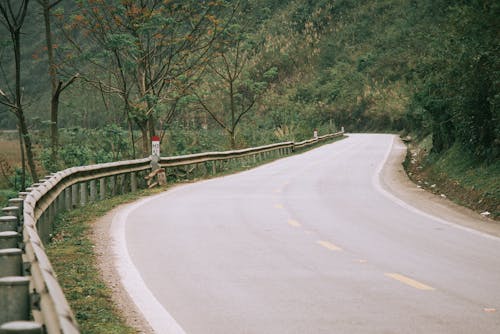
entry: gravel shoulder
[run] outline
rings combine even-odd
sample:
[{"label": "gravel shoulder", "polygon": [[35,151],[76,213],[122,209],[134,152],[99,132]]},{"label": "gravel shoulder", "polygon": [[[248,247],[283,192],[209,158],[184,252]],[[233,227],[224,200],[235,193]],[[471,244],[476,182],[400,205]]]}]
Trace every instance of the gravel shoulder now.
[{"label": "gravel shoulder", "polygon": [[[491,235],[500,237],[500,223],[482,216],[473,211],[458,205],[447,199],[433,194],[417,187],[408,177],[402,165],[406,154],[406,147],[399,138],[396,137],[393,148],[380,174],[380,181],[383,188],[406,203],[422,211],[447,221]],[[135,305],[121,283],[120,277],[116,269],[114,256],[109,255],[114,253],[110,228],[114,217],[118,211],[123,210],[128,204],[124,204],[114,209],[94,223],[92,236],[95,246],[95,251],[98,261],[99,270],[106,284],[112,291],[114,303],[121,312],[127,324],[136,329],[137,333],[150,334],[154,332],[139,310]]]},{"label": "gravel shoulder", "polygon": [[452,223],[456,224],[498,237],[500,237],[500,222],[484,217],[473,211],[465,207],[459,205],[446,198],[439,196],[420,188],[408,178],[402,164],[406,156],[406,147],[400,139],[396,137],[393,148],[381,172],[380,179],[382,186],[389,192],[406,203],[424,212]]},{"label": "gravel shoulder", "polygon": [[95,246],[94,250],[96,255],[98,267],[103,280],[112,292],[112,298],[114,303],[120,311],[123,318],[128,325],[136,329],[137,333],[144,334],[153,334],[154,332],[123,286],[115,264],[116,259],[113,253],[113,240],[111,236],[110,231],[113,219],[117,212],[125,208],[129,203],[117,207],[93,223],[92,239]]}]

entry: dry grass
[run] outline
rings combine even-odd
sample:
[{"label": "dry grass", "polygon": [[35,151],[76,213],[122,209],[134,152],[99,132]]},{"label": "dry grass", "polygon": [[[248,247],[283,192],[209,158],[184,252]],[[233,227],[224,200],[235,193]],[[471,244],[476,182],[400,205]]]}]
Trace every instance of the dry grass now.
[{"label": "dry grass", "polygon": [[16,166],[20,165],[21,161],[21,156],[18,141],[14,140],[10,140],[0,139],[0,160],[4,161],[12,166]]}]

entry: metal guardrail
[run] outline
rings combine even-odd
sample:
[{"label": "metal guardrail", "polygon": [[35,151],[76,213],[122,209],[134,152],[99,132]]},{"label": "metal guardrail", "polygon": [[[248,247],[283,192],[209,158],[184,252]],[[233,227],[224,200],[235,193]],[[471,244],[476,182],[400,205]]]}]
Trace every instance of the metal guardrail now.
[{"label": "metal guardrail", "polygon": [[[146,184],[140,174],[149,172],[151,162],[151,158],[141,159],[70,168],[53,174],[19,194],[19,198],[9,200],[9,206],[3,209],[3,215],[0,219],[0,332],[4,331],[24,333],[62,333],[66,334],[79,333],[77,322],[60,286],[54,271],[44,249],[44,243],[49,242],[54,225],[55,218],[58,213],[121,193],[136,190]],[[289,154],[298,149],[304,148],[332,138],[343,136],[343,131],[295,143],[286,142],[246,149],[220,152],[212,152],[160,158],[159,165],[165,169],[174,167],[205,164],[205,172],[208,172],[207,165],[211,164],[213,175],[222,168],[220,161],[228,161],[234,159],[250,159],[252,163]]]}]

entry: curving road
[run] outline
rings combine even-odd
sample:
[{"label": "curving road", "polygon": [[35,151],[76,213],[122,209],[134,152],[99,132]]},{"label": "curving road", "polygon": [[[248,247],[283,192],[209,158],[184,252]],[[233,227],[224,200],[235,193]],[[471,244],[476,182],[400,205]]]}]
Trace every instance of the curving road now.
[{"label": "curving road", "polygon": [[391,135],[350,135],[347,139],[238,174],[180,186],[159,195],[138,202],[120,211],[113,221],[115,252],[119,257],[118,268],[124,285],[151,325],[159,333],[431,333],[500,333],[500,238],[451,223],[447,219],[435,218],[404,203],[386,191],[379,181],[379,174],[394,146],[395,137]]}]

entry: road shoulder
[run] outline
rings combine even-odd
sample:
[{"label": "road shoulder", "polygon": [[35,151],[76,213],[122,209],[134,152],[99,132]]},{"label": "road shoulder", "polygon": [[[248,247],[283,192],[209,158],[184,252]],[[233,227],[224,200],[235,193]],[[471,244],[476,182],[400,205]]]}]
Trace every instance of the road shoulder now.
[{"label": "road shoulder", "polygon": [[426,213],[446,221],[479,231],[493,236],[500,237],[500,223],[491,219],[486,218],[467,208],[460,206],[445,198],[438,196],[420,188],[409,179],[402,165],[406,155],[406,147],[399,137],[395,137],[394,143],[385,163],[380,173],[380,182],[383,188],[407,204]]},{"label": "road shoulder", "polygon": [[154,334],[153,330],[133,301],[122,283],[116,267],[116,259],[113,250],[113,239],[111,235],[111,226],[115,215],[121,210],[125,209],[126,205],[131,205],[131,203],[118,206],[109,212],[104,216],[97,219],[93,225],[92,240],[94,242],[98,268],[105,284],[111,289],[113,301],[120,311],[123,318],[128,325],[136,329],[137,333],[144,334]]}]

